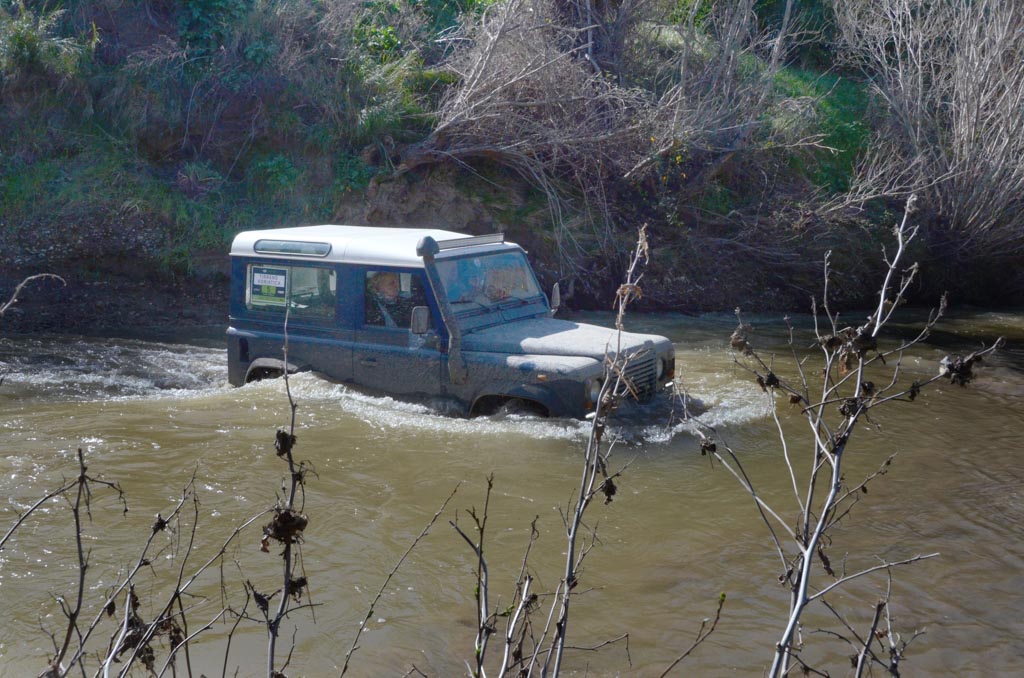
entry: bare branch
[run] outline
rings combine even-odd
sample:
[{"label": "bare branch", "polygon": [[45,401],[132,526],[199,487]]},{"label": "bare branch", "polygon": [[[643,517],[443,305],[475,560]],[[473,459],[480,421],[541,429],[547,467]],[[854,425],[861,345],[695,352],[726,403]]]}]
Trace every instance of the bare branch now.
[{"label": "bare branch", "polygon": [[707,619],[703,620],[700,628],[694,641],[689,648],[669,665],[664,672],[660,674],[660,678],[665,678],[672,670],[697,649],[715,630],[720,619],[723,606],[726,599],[725,593],[722,593],[719,598],[719,602],[714,616],[709,625]]},{"label": "bare branch", "polygon": [[376,606],[390,582],[408,556],[429,532],[458,490],[461,483],[455,486],[452,491],[418,536],[414,540],[402,555],[396,564],[389,573],[370,605],[362,621],[350,647],[345,656],[345,660],[340,675],[344,676],[348,669],[350,660],[353,655],[358,648],[358,640],[366,626],[366,622],[370,619]]},{"label": "bare branch", "polygon": [[66,286],[66,281],[61,277],[55,274],[45,273],[30,276],[22,280],[17,286],[8,300],[0,305],[0,319],[2,319],[6,312],[17,303],[20,295],[27,284],[36,280],[51,279],[59,281],[62,286]]},{"label": "bare branch", "polygon": [[898,561],[886,562],[841,578],[817,592],[806,597],[807,602],[811,602],[820,598],[847,582],[853,580],[880,570],[886,570],[892,567],[904,565],[939,556],[939,553],[930,553],[932,554],[920,555]]}]

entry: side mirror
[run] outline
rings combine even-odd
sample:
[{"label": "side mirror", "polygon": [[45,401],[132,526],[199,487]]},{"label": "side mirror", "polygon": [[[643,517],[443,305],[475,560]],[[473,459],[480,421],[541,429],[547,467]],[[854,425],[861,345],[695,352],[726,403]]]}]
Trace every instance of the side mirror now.
[{"label": "side mirror", "polygon": [[429,329],[430,319],[430,315],[428,307],[424,306],[416,306],[412,308],[411,315],[410,329],[413,334],[422,335],[426,333]]},{"label": "side mirror", "polygon": [[550,300],[551,311],[552,315],[557,311],[561,304],[560,293],[560,287],[557,281],[553,286],[551,293]]}]

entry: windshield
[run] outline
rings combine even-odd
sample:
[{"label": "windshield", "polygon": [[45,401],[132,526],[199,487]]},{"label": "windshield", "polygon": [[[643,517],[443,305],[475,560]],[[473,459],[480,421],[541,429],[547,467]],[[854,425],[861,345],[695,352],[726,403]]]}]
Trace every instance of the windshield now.
[{"label": "windshield", "polygon": [[456,313],[472,309],[488,309],[495,306],[503,306],[534,299],[541,295],[532,271],[522,252],[516,251],[507,251],[499,253],[451,259],[437,260],[436,266],[448,300]]}]

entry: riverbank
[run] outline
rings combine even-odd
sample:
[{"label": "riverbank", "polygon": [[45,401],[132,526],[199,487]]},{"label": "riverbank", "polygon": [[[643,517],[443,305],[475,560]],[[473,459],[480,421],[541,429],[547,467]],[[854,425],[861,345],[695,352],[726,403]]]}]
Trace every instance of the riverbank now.
[{"label": "riverbank", "polygon": [[[944,97],[922,103],[920,123],[893,114],[906,90],[878,91],[890,66],[834,59],[861,49],[822,2],[817,17],[834,26],[792,52],[780,37],[772,59],[754,49],[745,60],[707,61],[706,54],[746,53],[746,44],[728,44],[729,36],[750,36],[779,25],[773,2],[737,17],[744,29],[705,32],[713,12],[685,30],[653,3],[625,22],[617,14],[582,18],[560,10],[536,19],[559,28],[549,36],[512,10],[501,44],[448,38],[482,31],[491,1],[454,5],[446,0],[392,4],[302,2],[282,8],[273,3],[76,3],[74,11],[21,5],[0,13],[0,163],[0,280],[8,294],[21,275],[48,271],[65,277],[72,289],[26,299],[4,328],[77,332],[224,316],[223,290],[197,260],[209,252],[220,267],[233,235],[244,230],[323,223],[439,227],[475,235],[500,231],[527,249],[544,289],[559,281],[567,307],[606,310],[615,296],[640,226],[647,224],[651,253],[637,310],[695,313],[733,309],[805,311],[820,292],[826,253],[835,274],[829,290],[833,309],[870,306],[884,268],[882,253],[911,193],[918,197],[912,223],[922,230],[907,255],[922,271],[906,294],[912,303],[931,306],[948,290],[954,303],[1001,307],[1024,305],[1024,231],[1017,216],[1022,151],[1012,141],[1018,120],[982,106],[977,116],[991,133],[961,136]],[[586,56],[551,35],[580,35],[597,27],[615,36]],[[923,166],[917,145],[921,128],[928,138],[948,140]],[[1016,58],[1015,43],[997,44],[989,64]],[[935,64],[957,74],[965,67],[942,59],[971,50],[946,50]],[[689,80],[672,81],[680,63],[697,65]],[[465,63],[488,65],[478,77],[464,78]],[[993,92],[1011,87],[997,68]],[[523,59],[549,53],[537,69]],[[691,111],[682,102],[706,102]]]},{"label": "riverbank", "polygon": [[[66,284],[50,279],[33,281],[23,289],[16,304],[9,309],[0,322],[0,335],[29,333],[103,335],[132,334],[149,331],[220,325],[226,326],[228,311],[228,284],[226,276],[219,274],[182,278],[156,274],[142,278],[107,276],[90,278],[80,270],[54,271],[61,276]],[[22,278],[3,274],[0,278],[0,295],[5,303]]]}]

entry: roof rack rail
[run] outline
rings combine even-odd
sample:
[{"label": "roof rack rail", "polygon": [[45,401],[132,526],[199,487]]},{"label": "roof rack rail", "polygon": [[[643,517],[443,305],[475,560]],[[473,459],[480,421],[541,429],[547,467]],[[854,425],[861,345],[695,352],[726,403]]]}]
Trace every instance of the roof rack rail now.
[{"label": "roof rack rail", "polygon": [[504,242],[504,232],[498,232],[498,233],[437,241],[439,250],[454,249],[454,248],[501,243]]},{"label": "roof rack rail", "polygon": [[499,244],[504,242],[504,232],[500,232],[491,234],[449,239],[438,241],[429,236],[424,237],[419,243],[417,247],[417,254],[420,256],[437,254],[440,251],[473,246],[495,244]]}]

